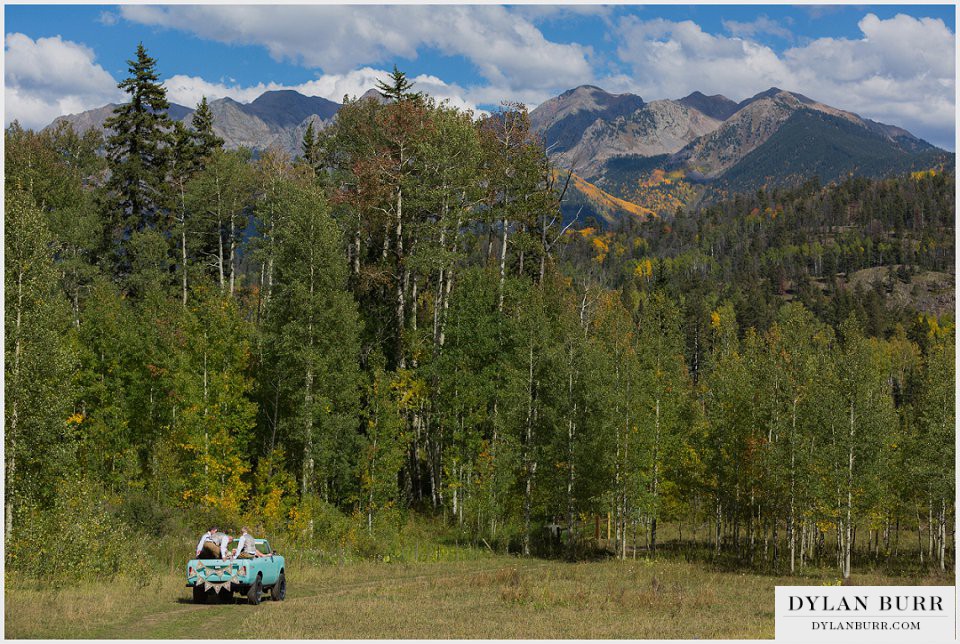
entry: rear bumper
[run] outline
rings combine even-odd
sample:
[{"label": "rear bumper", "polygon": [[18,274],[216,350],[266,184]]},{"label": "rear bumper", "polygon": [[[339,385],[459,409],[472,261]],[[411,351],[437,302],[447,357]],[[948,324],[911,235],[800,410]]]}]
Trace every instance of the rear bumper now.
[{"label": "rear bumper", "polygon": [[[243,594],[249,593],[250,585],[248,584],[231,584],[229,592],[237,592]],[[195,584],[191,582],[187,582],[185,587],[190,588],[194,588]],[[213,593],[218,592],[212,588],[206,592]],[[270,588],[264,587],[267,591]]]}]

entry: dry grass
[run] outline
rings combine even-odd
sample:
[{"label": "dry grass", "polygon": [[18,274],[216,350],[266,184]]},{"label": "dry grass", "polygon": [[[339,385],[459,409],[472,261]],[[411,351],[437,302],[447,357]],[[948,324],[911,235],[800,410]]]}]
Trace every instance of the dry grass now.
[{"label": "dry grass", "polygon": [[[22,638],[384,638],[771,638],[774,632],[773,599],[775,585],[835,583],[837,578],[829,572],[801,579],[714,571],[701,564],[672,561],[611,561],[574,564],[491,556],[471,561],[406,564],[364,563],[319,567],[291,566],[287,601],[280,603],[266,602],[257,608],[239,604],[193,606],[179,574],[167,574],[140,590],[123,581],[108,585],[84,585],[69,589],[45,589],[8,579],[6,599],[6,637]],[[856,577],[858,584],[944,583],[936,578],[906,580],[873,574]]]}]

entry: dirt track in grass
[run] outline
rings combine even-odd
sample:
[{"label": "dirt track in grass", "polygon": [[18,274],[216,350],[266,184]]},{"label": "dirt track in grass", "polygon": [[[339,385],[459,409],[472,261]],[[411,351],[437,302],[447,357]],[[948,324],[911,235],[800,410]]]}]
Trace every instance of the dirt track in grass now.
[{"label": "dirt track in grass", "polygon": [[[207,639],[354,638],[772,638],[774,634],[773,598],[775,585],[836,583],[832,571],[792,578],[713,570],[701,563],[638,560],[570,563],[491,556],[471,561],[408,564],[354,563],[338,566],[293,566],[288,572],[288,593],[285,602],[264,601],[258,606],[249,606],[238,597],[237,602],[194,605],[181,575],[169,572],[142,589],[122,580],[109,584],[90,584],[58,589],[8,579],[5,602],[6,638],[203,638]],[[935,578],[907,580],[877,575],[862,575],[854,580],[859,584],[950,583]]]}]

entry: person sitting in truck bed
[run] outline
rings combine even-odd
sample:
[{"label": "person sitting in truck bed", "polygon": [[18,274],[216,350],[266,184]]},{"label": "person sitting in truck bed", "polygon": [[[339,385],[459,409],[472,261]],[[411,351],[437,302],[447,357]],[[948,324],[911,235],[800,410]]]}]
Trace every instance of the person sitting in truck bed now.
[{"label": "person sitting in truck bed", "polygon": [[220,533],[218,527],[213,526],[203,535],[197,545],[196,552],[197,559],[226,559],[228,554],[228,545],[230,541],[230,537],[225,533]]},{"label": "person sitting in truck bed", "polygon": [[241,536],[234,552],[233,559],[246,559],[270,556],[262,553],[257,550],[255,540],[250,533],[249,528],[245,527],[241,527]]}]

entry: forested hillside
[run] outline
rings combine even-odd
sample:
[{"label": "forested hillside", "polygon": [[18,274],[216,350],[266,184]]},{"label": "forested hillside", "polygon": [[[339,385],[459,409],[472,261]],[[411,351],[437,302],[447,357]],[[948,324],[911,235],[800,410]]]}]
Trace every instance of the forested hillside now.
[{"label": "forested hillside", "polygon": [[[882,266],[891,285],[929,271],[953,274],[955,175],[932,172],[883,181],[852,178],[839,184],[738,196],[695,212],[631,221],[606,232],[560,216],[566,173],[552,170],[520,104],[480,119],[416,93],[400,71],[382,89],[388,100],[348,100],[327,130],[307,130],[300,157],[223,150],[204,100],[188,127],[169,121],[153,61],[141,47],[122,86],[131,100],[114,111],[105,140],[94,130],[79,136],[66,126],[36,134],[13,125],[6,131],[5,264],[6,570],[32,575],[110,573],[140,564],[158,538],[196,536],[213,521],[235,527],[241,522],[319,559],[347,549],[364,556],[390,554],[390,538],[414,515],[481,547],[533,555],[581,556],[599,545],[580,526],[610,516],[609,550],[620,558],[660,548],[665,523],[680,528],[676,548],[702,548],[739,566],[798,572],[807,565],[835,566],[845,576],[862,561],[919,559],[942,570],[953,565],[954,467],[954,319],[912,306],[892,308],[882,285],[865,291],[849,283],[852,272]],[[561,542],[550,538],[546,525],[565,529]]]}]

